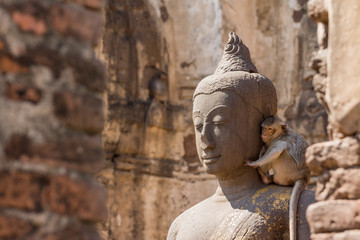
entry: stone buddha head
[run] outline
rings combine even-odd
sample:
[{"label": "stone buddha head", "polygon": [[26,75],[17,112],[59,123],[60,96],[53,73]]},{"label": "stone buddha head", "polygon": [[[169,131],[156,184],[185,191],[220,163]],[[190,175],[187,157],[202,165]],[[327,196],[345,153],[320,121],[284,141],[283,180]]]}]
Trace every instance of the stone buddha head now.
[{"label": "stone buddha head", "polygon": [[276,91],[271,81],[267,78],[259,73],[251,60],[249,51],[240,38],[234,33],[230,33],[228,42],[225,46],[223,56],[214,74],[207,77],[200,81],[194,93],[193,100],[193,118],[195,130],[197,153],[207,173],[215,175],[218,179],[224,179],[231,178],[246,168],[244,162],[245,159],[257,159],[262,143],[260,135],[261,129],[261,122],[268,116],[276,114],[277,108],[277,100]]}]

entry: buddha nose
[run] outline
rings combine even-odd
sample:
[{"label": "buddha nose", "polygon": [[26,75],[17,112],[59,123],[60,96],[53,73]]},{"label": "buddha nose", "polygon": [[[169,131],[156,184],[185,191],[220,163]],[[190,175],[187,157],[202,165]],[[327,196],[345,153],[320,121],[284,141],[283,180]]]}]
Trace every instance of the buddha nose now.
[{"label": "buddha nose", "polygon": [[209,124],[205,124],[201,132],[201,140],[200,147],[204,150],[208,148],[214,148],[215,146],[215,142],[213,136],[213,134],[210,128]]}]

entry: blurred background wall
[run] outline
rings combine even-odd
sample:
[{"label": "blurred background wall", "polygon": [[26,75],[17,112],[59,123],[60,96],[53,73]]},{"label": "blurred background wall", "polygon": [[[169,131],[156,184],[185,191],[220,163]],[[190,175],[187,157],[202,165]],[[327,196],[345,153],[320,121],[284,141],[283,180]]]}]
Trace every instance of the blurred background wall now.
[{"label": "blurred background wall", "polygon": [[181,1],[161,0],[0,0],[0,239],[164,239],[171,223],[181,212],[212,194],[217,186],[214,179],[204,173],[197,158],[191,117],[192,93],[200,80],[214,71],[221,56],[229,31],[236,31],[250,49],[253,60],[260,72],[270,78],[277,88],[279,101],[278,115],[304,136],[312,146],[307,150],[307,161],[314,174],[313,182],[317,181],[316,192],[317,203],[311,206],[307,214],[312,233],[312,239],[359,239],[359,180],[360,150],[359,137],[360,115],[359,56],[360,40],[358,1],[316,0],[185,0]]},{"label": "blurred background wall", "polygon": [[84,1],[78,0],[70,1],[0,0],[0,240],[25,239],[101,239],[94,223],[103,221],[107,219],[106,192],[94,178],[94,174],[104,168],[105,164],[100,134],[104,125],[102,94],[106,88],[105,67],[95,56],[94,49],[102,33],[103,20],[100,12],[103,7],[103,1]]}]

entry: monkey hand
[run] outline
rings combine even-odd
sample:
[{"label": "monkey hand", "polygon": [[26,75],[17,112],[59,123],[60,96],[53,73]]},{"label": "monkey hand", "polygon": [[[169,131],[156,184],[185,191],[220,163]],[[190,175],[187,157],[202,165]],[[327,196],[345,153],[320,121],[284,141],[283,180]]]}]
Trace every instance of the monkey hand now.
[{"label": "monkey hand", "polygon": [[245,160],[245,164],[246,166],[257,167],[257,165],[255,164],[253,164],[255,163],[250,160]]}]

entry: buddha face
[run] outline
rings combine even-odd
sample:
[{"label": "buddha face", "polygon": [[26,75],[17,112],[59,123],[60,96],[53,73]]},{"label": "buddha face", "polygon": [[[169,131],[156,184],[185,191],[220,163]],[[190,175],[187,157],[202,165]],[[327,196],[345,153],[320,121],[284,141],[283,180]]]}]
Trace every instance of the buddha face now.
[{"label": "buddha face", "polygon": [[199,158],[207,173],[212,174],[222,179],[231,178],[235,174],[239,174],[244,167],[244,159],[256,158],[261,145],[259,121],[262,119],[253,119],[249,106],[239,97],[234,93],[222,91],[218,91],[208,95],[200,94],[194,99],[193,110],[193,118],[195,129],[197,151]]}]

